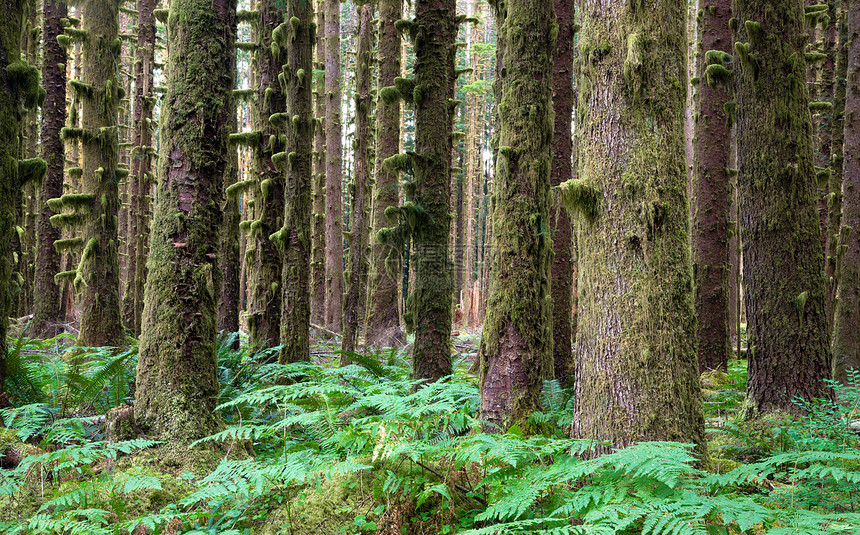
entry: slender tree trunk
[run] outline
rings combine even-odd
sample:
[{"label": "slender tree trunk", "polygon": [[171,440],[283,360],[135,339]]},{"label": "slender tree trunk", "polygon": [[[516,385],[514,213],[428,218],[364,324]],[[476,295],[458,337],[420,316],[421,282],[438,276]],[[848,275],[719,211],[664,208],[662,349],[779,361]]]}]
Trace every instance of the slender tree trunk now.
[{"label": "slender tree trunk", "polygon": [[[466,161],[464,181],[465,235],[464,240],[462,282],[463,323],[468,327],[475,327],[475,300],[476,227],[475,192],[476,186],[479,182],[482,169],[481,154],[481,128],[479,128],[479,115],[481,111],[479,93],[475,90],[467,91],[465,109],[467,125],[465,143]],[[468,45],[471,74],[470,84],[476,84],[481,80],[482,72],[480,68],[481,64],[476,46],[480,40],[480,24],[471,24]],[[476,0],[469,0],[469,16],[480,18],[480,3]]]},{"label": "slender tree trunk", "polygon": [[699,81],[695,99],[693,148],[692,209],[691,239],[697,318],[698,363],[700,371],[715,369],[726,371],[730,352],[728,295],[729,221],[731,186],[728,173],[730,140],[730,126],[725,107],[729,99],[728,70],[731,66],[731,31],[727,23],[731,15],[731,0],[703,0],[699,24],[699,59],[697,69]]},{"label": "slender tree trunk", "polygon": [[[121,321],[120,277],[118,259],[118,223],[119,199],[118,184],[129,172],[118,169],[118,132],[117,117],[120,95],[117,59],[121,51],[121,42],[118,35],[118,0],[90,0],[80,6],[82,29],[86,33],[82,46],[82,70],[79,84],[72,84],[81,102],[81,130],[73,133],[82,141],[82,158],[83,198],[76,204],[86,212],[82,233],[83,250],[74,283],[80,295],[81,317],[77,345],[86,347],[117,346],[126,343]],[[63,205],[67,207],[76,202],[69,198]]]},{"label": "slender tree trunk", "polygon": [[[833,82],[832,135],[831,145],[828,205],[829,218],[828,222],[829,236],[828,234],[827,267],[828,283],[827,291],[833,298],[831,311],[835,316],[835,297],[838,289],[843,249],[839,248],[842,211],[843,181],[843,148],[845,136],[845,111],[847,64],[847,14],[846,1],[838,1],[836,5],[836,19],[837,43],[835,51]],[[831,323],[835,330],[835,317]]]},{"label": "slender tree trunk", "polygon": [[415,180],[414,202],[418,221],[413,234],[414,254],[411,259],[415,272],[415,285],[411,296],[415,327],[415,340],[413,350],[413,374],[416,379],[436,380],[452,373],[451,348],[452,295],[453,283],[448,247],[448,238],[450,229],[451,143],[453,109],[450,103],[454,82],[455,39],[457,32],[455,0],[417,0],[413,26],[416,58],[413,100],[416,120],[415,154],[412,158]]},{"label": "slender tree trunk", "polygon": [[57,41],[57,36],[63,34],[62,19],[68,17],[66,4],[58,0],[45,0],[43,14],[44,58],[42,68],[42,83],[46,91],[46,98],[42,110],[41,140],[42,156],[47,164],[47,172],[42,184],[40,193],[42,200],[37,220],[38,245],[36,254],[35,301],[32,336],[42,338],[49,338],[61,333],[64,320],[61,306],[60,287],[54,276],[61,271],[61,256],[53,244],[62,237],[59,229],[50,224],[50,218],[53,213],[47,205],[47,200],[60,197],[63,193],[64,171],[64,151],[60,133],[66,121],[66,73],[67,51]]},{"label": "slender tree trunk", "polygon": [[223,171],[228,165],[228,126],[234,109],[232,94],[235,59],[236,0],[172,0],[168,22],[168,43],[167,90],[162,108],[158,191],[152,229],[150,271],[147,279],[143,327],[137,374],[135,418],[144,430],[181,444],[216,432],[222,424],[214,411],[218,396],[216,330],[218,231],[222,222]]},{"label": "slender tree trunk", "polygon": [[[326,283],[325,270],[326,236],[325,221],[326,193],[325,189],[326,183],[326,130],[320,125],[325,121],[327,100],[325,92],[325,48],[324,44],[325,12],[322,8],[317,10],[316,56],[314,84],[315,120],[313,194],[312,241],[311,276],[311,323],[322,327],[326,324],[325,315]],[[324,3],[320,0],[316,6],[321,7]]]},{"label": "slender tree trunk", "polygon": [[856,83],[860,76],[860,1],[849,0],[847,11],[847,73],[846,78],[849,82],[844,105],[844,195],[842,203],[842,226],[840,236],[840,249],[844,251],[840,259],[839,287],[836,302],[833,341],[833,379],[845,383],[848,369],[860,369],[860,284],[860,88]]},{"label": "slender tree trunk", "polygon": [[812,141],[804,49],[806,38],[803,0],[735,0],[733,12],[737,21],[747,21],[737,26],[734,63],[737,80],[738,172],[744,274],[744,290],[749,332],[747,400],[750,412],[780,410],[797,413],[801,410],[793,401],[797,396],[809,399],[825,396],[824,378],[829,376],[831,364],[825,302],[824,264],[817,204],[817,182],[813,165]]},{"label": "slender tree trunk", "polygon": [[367,342],[368,346],[387,347],[402,345],[405,340],[400,324],[398,285],[401,279],[402,248],[382,243],[376,238],[377,232],[391,224],[384,212],[390,207],[397,206],[399,201],[398,172],[382,163],[385,159],[399,153],[401,105],[400,98],[386,100],[382,95],[383,88],[393,86],[395,78],[400,77],[401,65],[401,37],[393,24],[403,17],[403,0],[381,0],[379,4],[378,85],[380,96],[377,101],[376,118],[376,156],[373,213],[373,232],[371,236],[371,264],[367,297]]},{"label": "slender tree trunk", "polygon": [[343,218],[341,176],[342,170],[341,91],[340,16],[340,0],[325,0],[325,77],[326,111],[325,123],[326,137],[326,208],[325,216],[326,238],[326,327],[330,330],[340,332],[343,296]]},{"label": "slender tree trunk", "polygon": [[[552,167],[550,185],[557,186],[572,178],[572,163],[573,143],[571,131],[573,100],[574,18],[574,4],[564,0],[555,0],[555,10],[559,31],[553,55],[552,101],[554,109],[555,123],[552,141]],[[571,221],[567,211],[559,205],[549,211],[549,226],[553,243],[553,256],[551,271],[553,358],[555,378],[562,384],[567,384],[574,370],[572,343],[572,286],[574,277]]]},{"label": "slender tree trunk", "polygon": [[578,16],[582,26],[579,41],[577,128],[579,133],[578,187],[570,187],[566,196],[579,208],[578,233],[580,284],[575,386],[577,405],[572,424],[572,437],[605,440],[619,448],[641,440],[671,440],[704,444],[704,423],[696,354],[688,222],[688,175],[685,159],[684,115],[687,74],[684,5],[680,0],[653,0],[629,3],[583,0]]},{"label": "slender tree trunk", "polygon": [[313,50],[316,29],[312,2],[289,2],[288,12],[291,28],[287,49],[287,63],[291,68],[284,74],[287,90],[287,114],[291,119],[287,125],[287,154],[281,153],[281,158],[287,160],[287,170],[284,227],[273,237],[279,245],[283,259],[281,343],[283,347],[279,359],[281,363],[309,360],[310,295],[309,290],[311,242],[311,208],[313,131],[314,125],[312,94]]},{"label": "slender tree trunk", "polygon": [[[501,44],[502,91],[498,113],[500,126],[496,167],[499,187],[492,214],[494,255],[490,273],[490,291],[480,350],[481,418],[504,429],[515,423],[524,424],[530,413],[538,408],[543,381],[553,377],[553,325],[550,277],[553,243],[550,235],[549,190],[552,165],[550,150],[553,128],[553,50],[556,45],[552,31],[555,21],[553,0],[509,0],[494,3]],[[559,31],[559,36],[572,40],[572,27],[565,32]]]},{"label": "slender tree trunk", "polygon": [[[224,218],[220,231],[218,262],[221,279],[217,311],[217,328],[219,332],[232,333],[239,333],[239,316],[240,302],[239,297],[240,255],[239,226],[240,222],[239,203],[238,196],[225,196],[223,212]],[[223,176],[224,191],[238,182],[238,148],[232,145],[228,147],[227,164]],[[237,123],[235,103],[229,119],[229,131],[234,133],[237,129]],[[237,338],[234,348],[238,350],[239,342]]]},{"label": "slender tree trunk", "polygon": [[249,300],[248,315],[249,345],[258,350],[276,345],[280,337],[281,311],[281,291],[279,287],[281,280],[282,260],[275,243],[269,237],[283,226],[284,210],[284,174],[282,169],[277,169],[272,156],[285,151],[285,146],[281,141],[279,129],[287,120],[284,92],[278,79],[286,58],[286,49],[289,27],[283,22],[287,4],[281,0],[262,0],[259,5],[262,21],[258,54],[259,68],[257,103],[259,111],[255,123],[255,130],[261,134],[255,147],[259,168],[256,173],[259,182],[254,206],[260,217],[251,224],[249,236],[255,243],[253,247],[254,252],[249,272]]}]

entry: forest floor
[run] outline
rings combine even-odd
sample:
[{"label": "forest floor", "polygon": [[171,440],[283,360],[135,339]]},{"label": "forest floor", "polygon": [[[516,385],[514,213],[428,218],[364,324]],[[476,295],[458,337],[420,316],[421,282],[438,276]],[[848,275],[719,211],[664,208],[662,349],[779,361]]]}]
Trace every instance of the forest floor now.
[{"label": "forest floor", "polygon": [[11,340],[10,363],[16,373],[7,388],[14,407],[0,410],[0,533],[121,534],[329,534],[656,533],[860,533],[860,437],[850,424],[860,419],[860,376],[836,390],[836,400],[805,401],[809,416],[799,419],[775,414],[744,422],[735,419],[745,392],[746,363],[732,360],[728,373],[710,372],[702,376],[708,431],[708,460],[697,459],[690,444],[646,443],[595,458],[587,454],[593,443],[568,439],[573,407],[571,393],[552,380],[545,384],[541,411],[531,416],[528,433],[517,427],[504,434],[485,433],[476,413],[480,398],[473,369],[478,333],[463,333],[453,339],[454,379],[419,388],[409,377],[408,347],[358,355],[351,366],[339,367],[338,340],[319,338],[313,346],[313,362],[292,365],[262,364],[266,356],[231,350],[235,337],[223,337],[219,348],[220,410],[226,430],[186,448],[117,432],[131,415],[136,349],[121,353],[94,349],[70,359],[63,357],[68,336],[48,341]]}]

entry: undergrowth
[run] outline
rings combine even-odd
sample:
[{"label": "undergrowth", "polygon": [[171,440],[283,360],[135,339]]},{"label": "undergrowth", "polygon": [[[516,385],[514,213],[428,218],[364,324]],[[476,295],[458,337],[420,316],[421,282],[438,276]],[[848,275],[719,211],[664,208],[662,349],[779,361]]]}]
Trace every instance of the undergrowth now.
[{"label": "undergrowth", "polygon": [[[454,376],[429,384],[411,380],[405,353],[395,350],[368,355],[350,353],[351,366],[337,367],[337,356],[289,365],[267,364],[269,355],[232,350],[236,338],[225,336],[219,349],[220,411],[228,427],[191,447],[216,453],[223,459],[208,468],[158,462],[160,443],[143,439],[107,444],[91,417],[130,397],[134,357],[97,349],[64,359],[47,347],[32,347],[26,361],[27,383],[16,391],[18,408],[3,410],[5,460],[13,449],[20,458],[15,466],[0,471],[0,531],[15,534],[220,533],[467,534],[825,534],[860,532],[860,454],[857,431],[851,424],[860,419],[860,375],[853,373],[846,385],[833,384],[835,399],[804,402],[808,417],[777,422],[737,423],[732,417],[741,398],[745,369],[735,362],[729,374],[714,378],[709,388],[710,460],[696,459],[692,445],[662,442],[643,443],[592,459],[592,442],[567,439],[574,406],[569,393],[553,381],[545,383],[541,411],[533,414],[530,428],[541,432],[527,437],[517,428],[503,434],[484,433],[476,412],[481,398],[467,362],[459,359]],[[230,455],[251,447],[252,457]],[[20,355],[29,342],[20,341],[18,349]]]}]

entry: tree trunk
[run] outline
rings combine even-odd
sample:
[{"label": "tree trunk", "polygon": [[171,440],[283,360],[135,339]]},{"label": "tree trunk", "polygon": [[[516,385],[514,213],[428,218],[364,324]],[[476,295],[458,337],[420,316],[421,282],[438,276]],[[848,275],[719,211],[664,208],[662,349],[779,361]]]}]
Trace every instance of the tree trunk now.
[{"label": "tree trunk", "polygon": [[451,348],[452,293],[453,283],[448,247],[450,223],[451,158],[453,105],[449,102],[453,93],[455,49],[454,43],[457,33],[455,0],[417,0],[416,16],[412,23],[416,56],[413,100],[416,121],[415,154],[412,158],[415,180],[415,216],[418,220],[413,234],[414,254],[411,259],[415,272],[415,284],[412,294],[412,308],[415,325],[415,340],[413,350],[413,374],[415,379],[436,380],[452,373]]},{"label": "tree trunk", "polygon": [[[218,332],[233,333],[239,332],[239,311],[240,307],[239,290],[240,266],[240,244],[239,231],[240,217],[238,196],[225,196],[223,212],[224,218],[220,231],[219,252],[219,260],[218,265],[221,276],[217,313],[217,328]],[[238,182],[238,147],[229,145],[227,160],[228,164],[224,171],[223,178],[224,191]],[[234,133],[237,129],[235,102],[229,118],[229,131]],[[238,337],[234,345],[234,349],[239,349],[239,342]]]},{"label": "tree trunk", "polygon": [[[490,273],[490,291],[480,350],[481,418],[504,429],[514,424],[525,424],[531,412],[538,409],[543,381],[553,377],[553,328],[550,277],[553,243],[550,234],[549,189],[552,164],[550,150],[553,128],[553,50],[556,45],[552,31],[555,21],[553,0],[509,0],[494,3],[501,49],[501,93],[498,108],[500,126],[496,167],[499,187],[492,213],[494,255]],[[558,35],[572,40],[572,27],[565,32]]]},{"label": "tree trunk", "polygon": [[837,43],[835,51],[833,89],[832,125],[829,184],[828,207],[829,218],[828,222],[827,263],[827,274],[828,294],[833,296],[831,316],[833,320],[830,324],[835,330],[835,296],[838,290],[843,250],[839,248],[842,211],[843,181],[843,165],[844,161],[843,150],[845,135],[845,111],[847,64],[847,13],[846,2],[838,2],[836,9]]},{"label": "tree trunk", "polygon": [[80,6],[82,29],[86,36],[82,44],[82,66],[80,82],[71,84],[81,104],[81,130],[74,132],[69,131],[66,137],[79,137],[82,145],[82,169],[83,197],[77,201],[63,197],[63,206],[83,209],[86,214],[81,232],[83,251],[74,281],[76,290],[80,295],[81,317],[77,345],[86,347],[119,346],[125,343],[125,334],[122,327],[118,254],[117,218],[119,207],[118,181],[129,173],[118,169],[118,136],[117,115],[120,97],[117,58],[122,47],[118,34],[118,2],[114,0],[90,0]]},{"label": "tree trunk", "polygon": [[[360,4],[358,36],[355,73],[356,81],[355,150],[355,173],[350,187],[352,199],[351,216],[352,221],[349,245],[349,274],[344,302],[342,350],[346,352],[355,351],[357,338],[362,317],[363,302],[366,297],[368,225],[367,225],[370,206],[370,177],[369,130],[368,125],[371,103],[371,70],[370,66],[373,46],[371,34],[371,24],[373,13],[371,4]],[[341,360],[342,364],[349,363],[349,357],[344,353]]]},{"label": "tree trunk", "polygon": [[[574,370],[572,347],[572,287],[574,278],[571,221],[567,211],[559,205],[550,210],[549,226],[553,243],[553,256],[551,268],[552,322],[554,377],[563,385],[568,383]],[[572,178],[572,163],[573,143],[571,131],[573,100],[574,18],[574,4],[564,0],[555,0],[555,10],[559,30],[553,57],[552,99],[555,115],[554,134],[552,140],[552,167],[550,186],[557,186]]]},{"label": "tree trunk", "polygon": [[575,384],[577,405],[572,425],[572,437],[605,440],[617,448],[645,440],[670,440],[704,444],[704,424],[696,354],[688,222],[688,175],[685,159],[684,115],[687,80],[684,4],[679,0],[653,0],[629,3],[583,0],[579,16],[582,26],[579,41],[577,126],[579,158],[579,187],[570,187],[570,201],[579,200],[578,234],[580,282]]},{"label": "tree trunk", "polygon": [[824,264],[817,201],[817,182],[813,165],[812,142],[804,48],[806,37],[803,0],[735,0],[733,12],[738,21],[747,21],[737,26],[734,63],[737,82],[738,169],[744,288],[749,333],[747,399],[750,412],[780,410],[797,413],[801,410],[793,401],[798,396],[808,400],[826,395],[822,379],[830,375],[830,355],[825,304]]},{"label": "tree trunk", "polygon": [[228,126],[234,109],[232,95],[235,62],[236,0],[173,0],[168,20],[168,66],[160,135],[160,178],[152,227],[150,272],[147,279],[142,339],[140,345],[134,417],[144,431],[181,444],[214,433],[222,424],[214,411],[219,391],[216,350],[217,260],[219,228],[222,223],[223,170],[228,166]]},{"label": "tree trunk", "polygon": [[[311,293],[311,323],[320,326],[325,326],[325,302],[326,296],[325,257],[326,232],[325,227],[326,187],[326,136],[326,130],[320,125],[325,121],[326,111],[325,79],[324,75],[325,63],[324,31],[325,25],[325,11],[319,8],[317,14],[316,54],[314,84],[315,119],[313,194],[312,192],[313,206],[312,224]],[[323,2],[319,0],[316,7],[321,7]]]},{"label": "tree trunk", "polygon": [[700,371],[715,369],[726,371],[730,351],[729,336],[728,282],[729,276],[729,214],[731,203],[731,186],[728,173],[730,140],[729,121],[725,108],[729,99],[728,70],[731,66],[731,31],[727,23],[731,15],[731,0],[704,0],[699,19],[699,59],[697,69],[699,81],[694,104],[694,115],[691,237],[697,324],[698,358]]},{"label": "tree trunk", "polygon": [[852,368],[860,369],[860,286],[860,89],[856,82],[860,76],[860,2],[852,0],[848,2],[847,25],[847,80],[851,81],[847,88],[844,109],[844,195],[842,203],[842,226],[840,236],[841,255],[838,293],[834,320],[832,373],[835,380],[845,382],[848,377],[847,371]]},{"label": "tree trunk", "polygon": [[60,253],[54,248],[54,243],[62,238],[60,230],[49,223],[53,213],[47,205],[46,200],[59,197],[63,194],[64,171],[64,151],[60,133],[66,121],[66,68],[67,56],[66,49],[57,42],[57,36],[63,34],[62,19],[67,17],[67,5],[59,0],[45,0],[43,12],[44,59],[42,67],[42,82],[46,92],[46,98],[42,110],[41,140],[42,156],[47,164],[47,172],[41,186],[41,203],[36,224],[38,239],[36,256],[35,289],[36,300],[32,325],[32,336],[38,338],[49,338],[61,333],[64,320],[62,314],[59,283],[54,278],[60,271]]},{"label": "tree trunk", "polygon": [[249,237],[253,242],[254,258],[245,257],[250,261],[248,277],[249,294],[248,313],[249,345],[256,350],[277,345],[280,335],[281,312],[280,289],[282,261],[276,245],[269,237],[283,227],[284,203],[284,173],[274,165],[273,154],[284,152],[285,147],[280,138],[279,129],[287,119],[284,92],[278,79],[286,58],[286,49],[288,26],[283,22],[287,4],[280,0],[264,0],[259,3],[262,22],[258,54],[259,70],[257,101],[258,113],[255,123],[255,130],[261,134],[254,148],[259,166],[255,173],[258,183],[255,205],[259,218],[250,225]]},{"label": "tree trunk", "polygon": [[325,0],[325,77],[326,111],[325,123],[326,137],[326,208],[325,217],[326,239],[326,327],[330,330],[340,333],[343,296],[343,210],[342,206],[343,200],[341,183],[342,161],[341,101],[340,0]]},{"label": "tree trunk", "polygon": [[273,155],[272,160],[285,159],[287,169],[284,226],[273,238],[278,243],[283,258],[281,343],[283,347],[278,360],[283,363],[309,360],[310,295],[309,288],[311,242],[311,188],[313,136],[314,121],[312,95],[313,50],[316,29],[312,2],[290,2],[287,13],[291,28],[286,52],[289,71],[284,73],[287,90],[287,116],[291,118],[287,125],[287,149],[289,154],[281,153],[280,159]]}]

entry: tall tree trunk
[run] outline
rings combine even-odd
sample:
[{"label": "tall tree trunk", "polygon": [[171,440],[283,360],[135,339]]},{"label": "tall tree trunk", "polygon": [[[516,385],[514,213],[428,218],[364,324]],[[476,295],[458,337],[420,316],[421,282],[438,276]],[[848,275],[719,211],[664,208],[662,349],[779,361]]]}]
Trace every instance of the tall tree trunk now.
[{"label": "tall tree trunk", "polygon": [[325,227],[326,193],[326,130],[320,125],[325,121],[327,100],[325,90],[325,48],[324,44],[325,12],[321,7],[324,1],[320,0],[317,4],[318,9],[317,13],[316,54],[314,84],[315,122],[313,186],[312,198],[313,209],[312,222],[311,292],[311,323],[320,326],[325,326],[325,302],[326,296],[325,257],[326,231]]},{"label": "tall tree trunk", "polygon": [[413,373],[415,379],[435,380],[452,373],[451,348],[452,293],[453,283],[448,247],[450,226],[451,142],[453,110],[451,99],[454,83],[455,39],[457,32],[455,0],[417,0],[416,16],[412,24],[416,54],[413,98],[416,122],[415,153],[412,157],[415,180],[414,200],[417,222],[413,235],[414,254],[410,260],[415,269],[415,285],[411,296],[415,327],[415,340],[413,350]]},{"label": "tall tree trunk", "polygon": [[694,116],[691,236],[697,324],[698,358],[700,371],[715,369],[726,371],[730,351],[728,295],[729,221],[731,186],[728,173],[730,141],[729,120],[725,108],[729,98],[729,72],[727,68],[731,68],[731,31],[727,23],[731,15],[731,0],[703,0],[698,31],[699,59],[697,69],[699,82],[695,97]]},{"label": "tall tree trunk", "polygon": [[143,327],[137,374],[135,417],[144,430],[181,444],[214,433],[222,424],[214,411],[218,396],[216,330],[218,231],[222,222],[223,171],[228,165],[227,139],[230,116],[234,111],[232,94],[235,59],[236,0],[173,0],[168,21],[168,66],[160,135],[160,178],[152,227],[150,272],[147,279]]},{"label": "tall tree trunk", "polygon": [[[233,333],[239,332],[239,311],[240,307],[239,290],[240,266],[240,237],[239,226],[240,222],[239,201],[238,196],[225,195],[223,211],[224,219],[220,230],[218,262],[218,267],[221,274],[221,280],[217,310],[217,328],[218,332]],[[238,182],[238,149],[235,145],[228,146],[227,165],[224,170],[223,179],[224,191]],[[235,102],[229,120],[229,131],[234,132],[238,129]],[[238,338],[233,348],[238,349],[239,343]]]},{"label": "tall tree trunk", "polygon": [[86,35],[82,48],[82,65],[80,85],[74,85],[81,101],[81,125],[83,193],[86,197],[87,214],[82,233],[83,251],[75,280],[76,289],[81,295],[80,331],[77,342],[80,347],[121,346],[126,341],[121,321],[121,306],[119,280],[117,218],[119,207],[118,182],[129,172],[118,170],[118,134],[117,117],[120,95],[117,58],[122,48],[118,33],[118,0],[91,0],[81,5],[81,26]]},{"label": "tall tree trunk", "polygon": [[281,0],[262,0],[259,5],[262,21],[258,53],[259,69],[259,90],[257,94],[258,115],[255,122],[255,130],[260,133],[255,149],[259,166],[256,173],[259,182],[254,206],[260,217],[250,225],[249,238],[254,241],[252,262],[249,266],[249,294],[248,314],[249,344],[257,350],[277,345],[280,335],[281,313],[281,293],[280,289],[282,261],[276,245],[269,237],[282,228],[284,212],[284,172],[273,163],[273,154],[284,152],[285,146],[280,139],[279,128],[287,119],[284,92],[278,79],[286,58],[286,47],[288,40],[288,27],[283,24],[287,5]]},{"label": "tall tree trunk", "polygon": [[42,156],[47,164],[47,172],[41,187],[41,203],[37,220],[38,245],[36,254],[35,301],[32,336],[42,338],[50,338],[62,331],[63,318],[60,295],[60,287],[54,276],[60,272],[60,252],[55,249],[54,243],[62,238],[60,230],[49,223],[53,213],[47,205],[47,199],[59,198],[63,194],[64,171],[64,151],[60,133],[66,121],[66,73],[67,51],[57,41],[57,36],[64,34],[62,20],[67,17],[67,5],[59,0],[45,0],[43,14],[44,58],[42,68],[43,85],[46,90],[46,98],[42,110],[41,140]]},{"label": "tall tree trunk", "polygon": [[[509,0],[494,3],[501,49],[502,89],[498,113],[500,126],[496,167],[499,187],[492,214],[494,255],[490,273],[490,291],[480,350],[481,418],[504,429],[515,423],[525,423],[530,413],[538,408],[543,381],[553,377],[553,331],[550,269],[553,244],[550,234],[549,189],[552,166],[550,150],[553,128],[553,50],[556,45],[552,31],[555,21],[553,0]],[[563,37],[572,41],[572,28],[568,27]]]},{"label": "tall tree trunk", "polygon": [[[474,89],[466,93],[465,111],[467,118],[465,145],[466,161],[464,180],[464,217],[465,221],[462,280],[463,324],[468,327],[474,327],[476,303],[475,294],[476,232],[475,189],[480,180],[482,170],[481,151],[481,139],[482,127],[479,127],[479,116],[482,102],[478,91]],[[476,47],[480,38],[480,24],[472,24],[469,35],[468,48],[470,66],[472,70],[470,84],[476,84],[482,79],[480,56]],[[480,18],[480,3],[476,0],[469,0],[469,16]]]},{"label": "tall tree trunk", "polygon": [[832,136],[831,143],[828,206],[829,219],[828,226],[827,274],[828,294],[833,296],[832,320],[831,324],[835,330],[835,296],[838,290],[843,248],[839,248],[841,227],[843,186],[843,148],[845,136],[845,112],[847,64],[847,14],[846,1],[838,1],[836,5],[836,22],[837,42],[835,53],[833,80]]},{"label": "tall tree trunk", "polygon": [[817,204],[817,182],[813,164],[812,133],[806,76],[804,10],[803,0],[735,0],[733,12],[737,21],[746,21],[737,26],[734,64],[737,82],[738,172],[744,274],[744,290],[749,332],[747,399],[750,411],[782,410],[797,414],[801,409],[792,401],[799,396],[810,400],[826,394],[822,379],[830,375],[830,353],[825,304],[824,264]]},{"label": "tall tree trunk", "polygon": [[[370,66],[373,46],[371,34],[373,10],[370,4],[360,4],[358,36],[355,73],[356,81],[355,150],[355,169],[353,181],[350,187],[352,199],[351,214],[352,223],[349,244],[349,275],[344,302],[342,350],[346,352],[355,351],[357,338],[362,317],[361,313],[363,302],[366,296],[368,225],[368,217],[370,206],[370,177],[369,130],[368,126],[371,103],[371,70]],[[342,363],[349,363],[349,358],[345,353],[342,357]]]},{"label": "tall tree trunk", "polygon": [[326,137],[326,208],[325,217],[326,239],[326,327],[330,330],[340,332],[343,296],[343,201],[341,181],[342,165],[341,94],[340,13],[340,0],[325,0],[325,77],[326,111],[325,123]]},{"label": "tall tree trunk", "polygon": [[309,287],[311,240],[311,188],[313,136],[314,121],[312,95],[313,50],[316,29],[312,2],[289,2],[288,14],[291,30],[287,48],[287,63],[291,68],[284,74],[287,90],[287,116],[291,118],[287,125],[287,148],[289,154],[282,153],[278,159],[274,154],[272,160],[285,159],[287,169],[284,226],[272,237],[279,245],[283,260],[281,342],[283,346],[279,359],[281,363],[309,360],[309,343],[310,301]]},{"label": "tall tree trunk", "polygon": [[619,448],[641,440],[672,440],[704,444],[704,424],[696,354],[688,222],[688,174],[685,161],[684,111],[687,80],[684,4],[679,0],[653,0],[632,3],[583,0],[579,16],[582,26],[579,43],[577,122],[580,178],[567,191],[568,202],[579,207],[578,233],[580,284],[575,386],[577,405],[572,424],[572,437],[605,440]]},{"label": "tall tree trunk", "polygon": [[860,369],[860,308],[860,87],[856,83],[860,76],[860,1],[849,0],[847,10],[847,71],[846,80],[850,81],[846,93],[844,108],[844,195],[842,203],[842,226],[840,236],[840,249],[844,251],[840,259],[839,285],[835,311],[833,341],[833,378],[838,381],[846,382],[848,369]]},{"label": "tall tree trunk", "polygon": [[[574,17],[574,4],[565,0],[555,0],[555,6],[558,28],[558,35],[553,55],[552,99],[555,121],[552,143],[552,167],[550,185],[556,187],[572,178],[572,164],[573,142],[571,132],[573,101]],[[572,343],[572,288],[574,276],[571,221],[567,211],[559,205],[550,210],[549,221],[553,243],[553,257],[551,269],[553,360],[555,378],[562,384],[568,383],[574,370]]]},{"label": "tall tree trunk", "polygon": [[401,327],[398,300],[402,253],[401,247],[381,243],[376,237],[378,232],[390,224],[384,212],[390,207],[398,205],[399,197],[398,172],[389,166],[384,165],[383,161],[399,152],[401,106],[400,98],[385,99],[383,88],[394,86],[395,78],[400,76],[401,37],[393,24],[403,17],[403,0],[379,0],[378,86],[380,95],[377,100],[376,119],[376,156],[373,213],[373,231],[371,235],[371,264],[367,297],[367,332],[366,341],[369,346],[386,347],[401,345],[405,340]]}]

